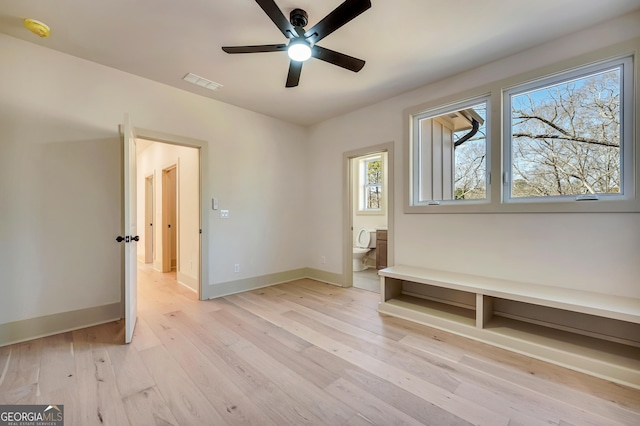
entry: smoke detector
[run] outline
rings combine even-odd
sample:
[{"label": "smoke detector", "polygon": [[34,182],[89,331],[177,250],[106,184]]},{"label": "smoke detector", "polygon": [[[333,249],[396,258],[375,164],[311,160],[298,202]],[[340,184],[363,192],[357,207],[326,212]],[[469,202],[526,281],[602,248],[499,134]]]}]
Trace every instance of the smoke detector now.
[{"label": "smoke detector", "polygon": [[50,29],[47,25],[40,21],[28,18],[24,20],[24,26],[30,31],[38,36],[42,38],[47,38],[50,34]]}]

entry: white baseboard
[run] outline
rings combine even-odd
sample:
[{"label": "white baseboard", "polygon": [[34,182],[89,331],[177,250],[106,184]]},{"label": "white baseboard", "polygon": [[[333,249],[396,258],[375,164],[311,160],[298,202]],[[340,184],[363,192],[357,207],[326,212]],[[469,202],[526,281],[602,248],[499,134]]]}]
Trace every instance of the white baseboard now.
[{"label": "white baseboard", "polygon": [[177,282],[181,285],[196,293],[200,292],[199,291],[199,283],[197,277],[194,277],[182,272],[178,271],[177,274]]},{"label": "white baseboard", "polygon": [[294,270],[237,280],[203,286],[203,293],[201,296],[202,299],[211,299],[265,287],[308,277],[308,267]]},{"label": "white baseboard", "polygon": [[122,303],[117,303],[50,315],[0,324],[0,347],[48,336],[97,325],[118,320],[122,318],[123,310]]},{"label": "white baseboard", "polygon": [[340,274],[333,273],[312,268],[306,268],[307,272],[306,277],[312,279],[340,287],[345,287],[345,283],[346,281],[344,275]]}]

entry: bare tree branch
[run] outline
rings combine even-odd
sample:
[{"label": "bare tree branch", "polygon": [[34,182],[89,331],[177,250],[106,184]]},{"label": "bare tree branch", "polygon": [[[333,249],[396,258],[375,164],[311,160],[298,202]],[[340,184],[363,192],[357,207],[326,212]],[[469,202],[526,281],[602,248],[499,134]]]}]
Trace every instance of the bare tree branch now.
[{"label": "bare tree branch", "polygon": [[554,134],[541,134],[519,133],[515,133],[511,136],[515,138],[520,138],[524,137],[534,139],[550,139],[572,141],[592,144],[610,147],[614,147],[619,148],[619,144],[611,142],[588,138],[577,136],[565,136]]}]

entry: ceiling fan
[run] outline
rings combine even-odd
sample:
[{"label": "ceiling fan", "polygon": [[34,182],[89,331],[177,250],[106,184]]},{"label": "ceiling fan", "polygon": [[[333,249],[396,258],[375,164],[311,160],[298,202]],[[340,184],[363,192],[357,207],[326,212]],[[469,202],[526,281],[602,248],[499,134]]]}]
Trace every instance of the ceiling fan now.
[{"label": "ceiling fan", "polygon": [[303,9],[295,9],[291,11],[289,21],[273,0],[255,0],[288,40],[288,44],[274,44],[250,46],[241,46],[221,47],[224,52],[232,54],[287,51],[291,60],[286,83],[286,87],[294,87],[298,85],[302,68],[303,62],[312,57],[316,58],[355,72],[360,72],[366,61],[316,45],[318,42],[344,25],[371,7],[371,2],[367,0],[346,0],[309,30],[303,30],[308,22],[308,15]]}]

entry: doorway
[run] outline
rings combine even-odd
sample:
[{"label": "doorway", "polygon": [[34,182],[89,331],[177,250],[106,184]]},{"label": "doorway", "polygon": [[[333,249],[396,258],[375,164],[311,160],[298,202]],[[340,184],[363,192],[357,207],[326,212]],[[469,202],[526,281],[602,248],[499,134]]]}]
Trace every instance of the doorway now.
[{"label": "doorway", "polygon": [[177,178],[177,166],[173,165],[168,168],[162,170],[162,254],[161,271],[164,273],[173,271],[177,271],[178,255],[178,242],[179,222],[177,219],[178,212],[177,203],[178,191]]},{"label": "doorway", "polygon": [[185,145],[178,143],[168,143],[162,140],[143,139],[139,133],[137,140],[137,170],[139,191],[137,200],[139,220],[145,220],[144,235],[140,235],[144,252],[139,257],[140,276],[149,275],[151,269],[165,274],[162,283],[170,283],[195,293],[198,299],[203,299],[201,290],[202,272],[202,249],[201,218],[203,213],[201,199],[202,195],[201,182],[201,149],[196,146]]},{"label": "doorway", "polygon": [[145,192],[144,190],[145,204],[144,212],[145,218],[145,233],[144,242],[145,246],[144,259],[144,263],[147,264],[153,263],[154,255],[154,245],[153,224],[155,215],[154,208],[154,175],[152,174],[145,177]]},{"label": "doorway", "polygon": [[346,182],[345,223],[348,224],[344,231],[344,270],[346,285],[376,292],[381,291],[377,271],[392,264],[393,256],[392,232],[393,224],[393,142],[352,151],[344,154]]}]

